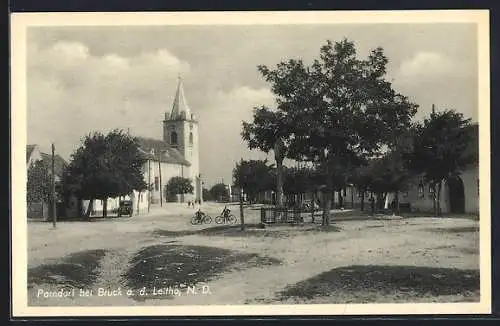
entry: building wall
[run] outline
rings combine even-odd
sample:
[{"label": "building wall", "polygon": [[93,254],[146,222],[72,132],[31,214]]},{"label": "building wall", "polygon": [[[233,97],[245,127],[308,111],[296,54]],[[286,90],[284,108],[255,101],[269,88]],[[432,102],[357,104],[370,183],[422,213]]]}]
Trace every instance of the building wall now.
[{"label": "building wall", "polygon": [[[199,178],[200,174],[199,163],[199,137],[198,122],[193,119],[187,120],[164,120],[164,141],[171,145],[172,147],[177,148],[187,161],[191,164],[189,167],[185,167],[183,173],[183,177],[189,178],[193,181],[194,193],[192,196],[186,195],[184,199],[189,200],[201,199],[202,192],[201,181]],[[173,131],[177,133],[177,145],[171,143],[171,135]],[[192,143],[191,140],[191,133],[192,135]]]},{"label": "building wall", "polygon": [[143,166],[143,173],[145,182],[154,186],[151,192],[151,203],[154,204],[160,203],[160,169],[161,171],[161,190],[163,198],[163,201],[165,201],[165,194],[163,193],[168,182],[172,177],[177,176],[186,177],[186,167],[178,164],[165,163],[163,162],[159,165],[157,161],[149,161],[149,164],[147,161]]},{"label": "building wall", "polygon": [[462,173],[461,177],[464,184],[465,200],[465,211],[468,213],[479,213],[479,170],[477,166],[475,166],[467,170]]}]

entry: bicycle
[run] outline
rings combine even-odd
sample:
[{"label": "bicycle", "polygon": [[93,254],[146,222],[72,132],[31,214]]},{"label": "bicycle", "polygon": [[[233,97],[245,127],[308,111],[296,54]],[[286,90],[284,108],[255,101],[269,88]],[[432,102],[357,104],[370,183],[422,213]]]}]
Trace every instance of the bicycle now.
[{"label": "bicycle", "polygon": [[200,211],[197,211],[193,217],[191,219],[191,224],[194,225],[209,224],[212,222],[212,218],[208,215]]},{"label": "bicycle", "polygon": [[231,214],[230,215],[230,210],[226,208],[225,207],[221,214],[215,218],[215,223],[218,224],[232,224],[236,223],[237,220],[235,216]]}]

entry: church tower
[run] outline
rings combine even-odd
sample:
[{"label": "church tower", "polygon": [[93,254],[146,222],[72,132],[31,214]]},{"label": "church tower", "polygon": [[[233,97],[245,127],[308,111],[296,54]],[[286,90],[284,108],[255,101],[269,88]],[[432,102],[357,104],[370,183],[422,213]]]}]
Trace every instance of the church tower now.
[{"label": "church tower", "polygon": [[185,98],[182,80],[179,76],[177,88],[171,112],[171,114],[165,113],[165,119],[163,123],[163,139],[169,146],[178,150],[190,164],[188,168],[183,170],[183,177],[191,179],[194,188],[194,192],[192,200],[201,200],[202,189],[201,184],[201,178],[199,168],[199,146],[198,121],[196,117],[190,110]]}]

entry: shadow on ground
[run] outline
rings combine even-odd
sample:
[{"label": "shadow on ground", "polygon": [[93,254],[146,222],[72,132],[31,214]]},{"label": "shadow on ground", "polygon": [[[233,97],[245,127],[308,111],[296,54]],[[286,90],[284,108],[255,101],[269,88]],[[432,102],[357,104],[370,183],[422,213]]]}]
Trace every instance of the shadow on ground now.
[{"label": "shadow on ground", "polygon": [[309,300],[317,298],[327,299],[328,303],[418,302],[419,300],[431,297],[460,295],[464,297],[461,301],[479,300],[479,270],[462,270],[447,268],[440,268],[405,266],[378,266],[374,265],[362,266],[357,265],[334,269],[288,287],[277,296],[281,302],[288,299],[303,300]]},{"label": "shadow on ground", "polygon": [[140,250],[130,261],[131,268],[122,276],[128,288],[137,290],[145,287],[148,292],[145,296],[134,295],[133,300],[143,301],[147,299],[161,299],[172,298],[172,293],[152,296],[152,289],[178,289],[183,292],[188,287],[195,286],[199,283],[212,280],[222,273],[234,270],[242,270],[254,267],[275,265],[283,263],[278,259],[256,254],[244,254],[229,250],[214,247],[202,246],[158,245],[153,245]]},{"label": "shadow on ground", "polygon": [[33,288],[34,286],[43,284],[54,285],[61,287],[88,288],[96,281],[99,271],[100,262],[107,252],[104,250],[88,250],[72,254],[64,258],[59,262],[51,264],[45,264],[28,269],[28,289]]},{"label": "shadow on ground", "polygon": [[334,225],[326,226],[322,226],[309,224],[303,225],[285,225],[267,226],[263,228],[258,224],[250,224],[246,226],[244,231],[242,231],[239,225],[226,225],[213,227],[197,230],[192,230],[174,231],[158,229],[152,232],[155,236],[175,237],[179,237],[193,235],[216,236],[239,237],[245,236],[248,237],[265,237],[284,238],[293,235],[309,232],[340,232],[342,229]]},{"label": "shadow on ground", "polygon": [[479,227],[477,226],[470,226],[468,227],[461,227],[441,228],[427,228],[423,230],[434,232],[449,233],[464,233],[475,232],[479,232]]}]

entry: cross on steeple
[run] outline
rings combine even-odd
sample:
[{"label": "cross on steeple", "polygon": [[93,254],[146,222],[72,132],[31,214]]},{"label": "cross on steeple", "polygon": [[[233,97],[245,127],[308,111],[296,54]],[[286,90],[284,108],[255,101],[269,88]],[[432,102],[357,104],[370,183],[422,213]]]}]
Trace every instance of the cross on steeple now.
[{"label": "cross on steeple", "polygon": [[190,116],[190,110],[187,104],[187,102],[184,95],[182,80],[180,73],[179,72],[178,79],[178,84],[176,94],[174,100],[170,117],[173,119],[180,117],[184,117],[189,118]]}]

